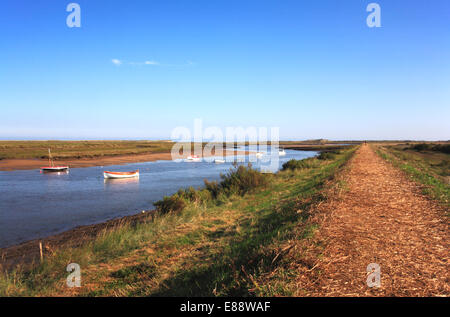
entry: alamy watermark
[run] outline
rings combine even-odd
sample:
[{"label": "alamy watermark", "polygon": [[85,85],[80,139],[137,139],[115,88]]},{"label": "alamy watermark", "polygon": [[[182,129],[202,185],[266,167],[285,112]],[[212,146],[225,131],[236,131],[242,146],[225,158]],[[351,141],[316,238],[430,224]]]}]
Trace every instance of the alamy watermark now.
[{"label": "alamy watermark", "polygon": [[[66,12],[70,12],[66,19],[66,25],[70,28],[76,27],[79,28],[81,27],[81,6],[77,3],[69,3],[66,8]],[[366,11],[371,13],[367,16],[366,23],[369,28],[377,27],[377,28],[381,27],[381,6],[377,3],[374,2],[367,5]]]},{"label": "alamy watermark", "polygon": [[66,11],[71,13],[67,16],[66,21],[66,25],[70,28],[76,27],[80,28],[81,26],[81,8],[79,4],[77,3],[69,3],[66,8]]},{"label": "alamy watermark", "polygon": [[212,162],[218,159],[228,162],[243,162],[258,163],[262,172],[275,172],[279,167],[279,127],[226,127],[225,129],[215,126],[211,126],[204,128],[202,119],[195,119],[193,129],[186,127],[176,127],[171,134],[171,138],[175,143],[171,151],[172,160],[180,162],[189,159],[202,160],[208,162]]},{"label": "alamy watermark", "polygon": [[380,265],[376,263],[371,263],[366,267],[367,275],[366,282],[368,287],[373,288],[373,287],[377,287],[377,288],[381,287],[381,272]]},{"label": "alamy watermark", "polygon": [[373,27],[377,27],[377,28],[381,27],[381,8],[379,4],[377,3],[371,3],[366,7],[366,11],[371,13],[367,16],[366,22],[368,27],[373,28]]},{"label": "alamy watermark", "polygon": [[66,283],[69,288],[77,287],[81,287],[81,272],[80,265],[76,263],[69,263],[66,268],[67,272],[70,272],[66,280]]}]

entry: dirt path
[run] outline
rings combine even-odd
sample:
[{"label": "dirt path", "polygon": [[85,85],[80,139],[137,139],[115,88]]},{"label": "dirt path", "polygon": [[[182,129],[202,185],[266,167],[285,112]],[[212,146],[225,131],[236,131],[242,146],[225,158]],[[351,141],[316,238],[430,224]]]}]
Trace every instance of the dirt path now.
[{"label": "dirt path", "polygon": [[[420,188],[401,172],[380,158],[369,145],[362,145],[341,177],[344,190],[330,199],[319,207],[324,218],[316,235],[315,245],[321,243],[326,246],[322,251],[322,257],[312,270],[307,285],[300,281],[299,286],[310,296],[450,296],[449,238],[448,221],[443,214],[443,208],[420,193]],[[381,287],[368,287],[366,281],[367,273],[366,268],[369,263],[378,263],[381,270]]]}]

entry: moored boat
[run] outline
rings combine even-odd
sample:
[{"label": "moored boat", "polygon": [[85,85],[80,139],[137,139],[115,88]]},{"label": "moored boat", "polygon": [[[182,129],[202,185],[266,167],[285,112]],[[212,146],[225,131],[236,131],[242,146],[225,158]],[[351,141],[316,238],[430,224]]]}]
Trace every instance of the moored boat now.
[{"label": "moored boat", "polygon": [[104,171],[104,178],[107,179],[115,179],[134,178],[139,177],[139,170],[135,170],[137,171],[127,172],[118,172]]},{"label": "moored boat", "polygon": [[285,150],[283,149],[279,149],[278,153],[280,157],[281,156],[285,156],[286,154]]},{"label": "moored boat", "polygon": [[186,159],[187,162],[199,162],[201,160],[199,156],[195,155],[191,155],[193,156],[188,156]]},{"label": "moored boat", "polygon": [[216,159],[215,158],[214,163],[219,164],[225,163],[225,160],[223,159]]},{"label": "moored boat", "polygon": [[40,168],[41,172],[65,172],[69,170],[69,166],[54,166],[54,162],[51,154],[51,150],[49,149],[48,148],[49,156],[49,166],[42,167]]},{"label": "moored boat", "polygon": [[67,166],[50,166],[46,167],[42,167],[40,168],[42,172],[65,172],[69,170],[69,167]]}]

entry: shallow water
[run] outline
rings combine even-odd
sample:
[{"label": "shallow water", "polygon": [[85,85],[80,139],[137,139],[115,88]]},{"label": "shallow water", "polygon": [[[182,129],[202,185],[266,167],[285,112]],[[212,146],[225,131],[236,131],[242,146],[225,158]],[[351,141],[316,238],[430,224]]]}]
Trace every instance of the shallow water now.
[{"label": "shallow water", "polygon": [[[165,195],[173,194],[180,188],[185,188],[191,186],[198,187],[203,185],[204,179],[213,180],[220,180],[220,173],[225,173],[232,167],[232,163],[216,164],[209,162],[189,162],[157,161],[104,167],[72,168],[68,174],[42,173],[38,170],[0,172],[0,247],[10,246],[29,240],[56,234],[78,226],[98,223],[115,218],[138,213],[144,210],[152,209],[155,201],[159,200]],[[104,181],[103,170],[122,171],[129,171],[140,169],[140,178],[136,179]],[[279,158],[278,169],[285,162],[292,158],[299,159],[315,156],[318,152],[286,150],[286,155]],[[253,166],[260,167],[261,163],[257,161]],[[238,156],[237,160],[243,160],[244,156]]]}]

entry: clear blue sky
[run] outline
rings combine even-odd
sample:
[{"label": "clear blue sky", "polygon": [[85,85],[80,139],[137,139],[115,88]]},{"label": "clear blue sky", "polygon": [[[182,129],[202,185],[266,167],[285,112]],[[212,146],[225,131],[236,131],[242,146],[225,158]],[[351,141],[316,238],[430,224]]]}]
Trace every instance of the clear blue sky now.
[{"label": "clear blue sky", "polygon": [[[172,129],[178,126],[192,127],[194,118],[202,118],[205,126],[279,126],[282,139],[326,138],[331,139],[450,139],[450,0],[380,0],[382,28],[368,28],[366,24],[366,5],[373,1],[351,0],[270,1],[258,0],[167,0],[115,1],[110,0],[38,1],[9,0],[2,2],[0,13],[0,139],[84,139],[169,138]],[[66,5],[75,1],[81,5],[81,28],[67,28],[66,23]],[[121,61],[120,65],[113,64],[112,59]]]}]

